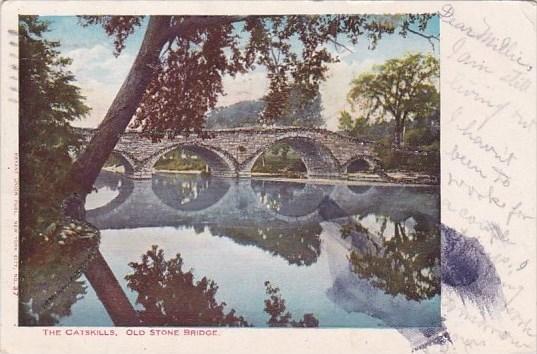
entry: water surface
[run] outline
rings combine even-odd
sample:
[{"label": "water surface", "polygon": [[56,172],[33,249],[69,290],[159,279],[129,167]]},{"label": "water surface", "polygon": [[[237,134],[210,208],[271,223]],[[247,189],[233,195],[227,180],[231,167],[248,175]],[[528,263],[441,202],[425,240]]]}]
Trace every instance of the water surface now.
[{"label": "water surface", "polygon": [[[232,309],[252,326],[265,327],[270,316],[265,310],[266,281],[279,289],[279,293],[293,319],[301,320],[304,314],[312,314],[318,321],[320,327],[432,327],[440,325],[440,293],[439,271],[440,239],[437,227],[439,220],[439,189],[434,187],[320,185],[300,182],[281,182],[251,179],[244,180],[209,178],[197,175],[157,174],[150,180],[133,181],[118,174],[103,171],[96,182],[97,191],[87,197],[87,219],[101,230],[100,253],[133,308],[146,316],[146,325],[181,325],[172,321],[174,310],[182,311],[169,284],[178,284],[176,279],[166,278],[166,270],[160,274],[141,271],[142,257],[156,245],[163,253],[163,259],[168,260],[180,255],[183,272],[191,270],[195,282],[205,277],[213,281],[218,288],[214,296],[217,305],[224,301],[226,314]],[[85,326],[108,326],[118,322],[105,309],[109,296],[83,278],[88,285],[86,293],[74,303],[69,314],[58,320],[60,325]],[[189,325],[212,325],[190,321]],[[143,284],[157,284],[158,290]],[[136,275],[133,263],[140,266]]]}]

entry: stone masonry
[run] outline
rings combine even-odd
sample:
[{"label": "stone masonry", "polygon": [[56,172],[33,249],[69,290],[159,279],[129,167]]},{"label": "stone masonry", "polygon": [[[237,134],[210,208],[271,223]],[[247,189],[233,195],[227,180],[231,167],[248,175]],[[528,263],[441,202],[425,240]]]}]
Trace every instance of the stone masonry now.
[{"label": "stone masonry", "polygon": [[[212,175],[224,177],[249,177],[253,166],[258,158],[274,144],[280,142],[290,145],[302,158],[309,177],[336,178],[344,176],[347,172],[347,167],[353,162],[360,159],[366,161],[369,165],[371,170],[377,170],[380,166],[378,158],[374,152],[373,144],[323,129],[295,127],[282,127],[260,128],[256,127],[207,131],[209,137],[204,138],[193,135],[188,137],[180,136],[171,139],[166,138],[159,142],[153,142],[135,132],[128,132],[122,135],[114,150],[115,154],[122,160],[125,166],[125,172],[128,177],[135,179],[151,178],[155,163],[168,152],[178,148],[194,153],[206,161],[211,170]],[[91,129],[80,129],[86,141],[90,140],[95,131]]]}]

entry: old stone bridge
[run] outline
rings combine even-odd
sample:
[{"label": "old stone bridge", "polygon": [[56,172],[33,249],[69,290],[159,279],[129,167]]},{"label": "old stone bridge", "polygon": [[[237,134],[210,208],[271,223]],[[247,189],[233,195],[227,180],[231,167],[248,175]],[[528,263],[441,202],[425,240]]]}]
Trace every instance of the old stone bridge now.
[{"label": "old stone bridge", "polygon": [[[336,178],[344,176],[351,165],[355,163],[366,163],[372,171],[379,170],[380,164],[371,143],[365,142],[343,135],[323,129],[295,127],[279,127],[275,128],[243,128],[207,131],[208,138],[195,135],[166,138],[159,142],[153,142],[135,132],[128,132],[122,135],[113,152],[121,159],[125,167],[125,172],[128,177],[135,179],[142,179],[151,178],[155,163],[167,153],[177,148],[194,153],[204,160],[211,170],[211,175],[223,177],[249,177],[256,160],[275,143],[285,143],[292,147],[301,157],[306,168],[308,177]],[[90,129],[80,129],[86,141],[90,140],[96,130]]]}]

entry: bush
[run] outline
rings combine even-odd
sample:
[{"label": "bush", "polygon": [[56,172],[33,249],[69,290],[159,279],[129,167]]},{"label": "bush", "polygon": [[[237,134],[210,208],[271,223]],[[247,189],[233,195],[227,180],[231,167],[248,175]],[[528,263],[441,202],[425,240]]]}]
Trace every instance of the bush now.
[{"label": "bush", "polygon": [[434,134],[428,127],[418,127],[414,128],[410,128],[405,131],[404,139],[405,145],[412,146],[418,146],[421,148],[432,144],[436,142],[439,142],[439,138],[438,134]]},{"label": "bush", "polygon": [[422,154],[418,155],[402,151],[396,151],[391,148],[384,145],[378,145],[376,151],[379,155],[383,167],[386,171],[403,170],[425,173],[433,175],[439,175],[440,171],[440,155],[438,150],[434,147],[440,143],[436,143],[423,150],[427,152],[427,156]]}]

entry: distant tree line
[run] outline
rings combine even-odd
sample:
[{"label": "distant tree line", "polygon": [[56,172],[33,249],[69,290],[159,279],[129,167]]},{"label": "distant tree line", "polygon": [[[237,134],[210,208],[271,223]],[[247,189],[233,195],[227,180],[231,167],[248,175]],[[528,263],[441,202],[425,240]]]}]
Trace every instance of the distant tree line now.
[{"label": "distant tree line", "polygon": [[[382,64],[374,66],[371,71],[363,73],[353,80],[347,98],[352,108],[352,112],[342,111],[339,118],[339,129],[352,136],[376,142],[376,149],[386,169],[402,169],[429,173],[435,175],[439,175],[440,161],[439,151],[440,143],[440,95],[438,90],[439,82],[439,62],[433,55],[419,53],[410,53],[402,57],[388,60]],[[404,150],[418,150],[425,153],[420,155],[408,154]]]},{"label": "distant tree line", "polygon": [[[236,128],[242,127],[261,126],[268,123],[263,118],[263,113],[266,107],[266,102],[262,99],[237,102],[228,106],[218,107],[207,114],[206,121],[206,129],[213,129]],[[285,109],[282,110],[281,117],[270,122],[269,125],[282,126],[320,127],[324,125],[325,121],[321,114],[322,109],[321,98],[321,94],[317,93],[312,100],[303,97],[299,89],[293,89],[287,101],[283,103]]]}]

